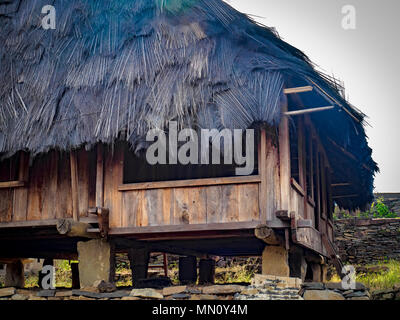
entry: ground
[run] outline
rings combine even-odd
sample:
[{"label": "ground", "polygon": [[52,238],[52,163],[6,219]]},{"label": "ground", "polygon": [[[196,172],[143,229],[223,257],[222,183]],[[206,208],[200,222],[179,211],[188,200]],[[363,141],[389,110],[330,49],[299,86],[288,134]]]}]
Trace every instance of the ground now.
[{"label": "ground", "polygon": [[[380,262],[373,265],[355,266],[357,271],[357,281],[362,283],[369,288],[372,295],[376,292],[380,292],[390,290],[396,285],[400,284],[400,261],[389,260]],[[239,258],[227,259],[221,258],[217,260],[216,277],[216,283],[236,283],[249,284],[254,275],[261,272],[261,262],[259,258]],[[131,280],[131,272],[129,267],[129,263],[125,255],[117,255],[116,281],[117,287],[129,287],[132,285]],[[72,284],[70,262],[65,260],[55,260],[56,272],[56,286],[62,288],[70,288]],[[179,284],[178,279],[178,260],[176,256],[169,256],[168,275],[175,285]],[[26,287],[31,288],[37,287],[38,279],[37,274],[26,274]],[[163,271],[160,267],[159,269],[150,269],[150,276],[163,275]],[[334,272],[328,281],[337,282],[340,280]],[[162,260],[161,256],[152,258],[152,263],[160,263]],[[4,283],[4,276],[0,274],[0,288]]]}]

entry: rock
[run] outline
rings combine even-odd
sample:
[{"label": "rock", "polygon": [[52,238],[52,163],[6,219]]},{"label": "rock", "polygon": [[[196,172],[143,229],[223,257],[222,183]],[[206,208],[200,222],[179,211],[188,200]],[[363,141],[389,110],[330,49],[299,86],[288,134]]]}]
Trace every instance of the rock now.
[{"label": "rock", "polygon": [[38,294],[35,294],[39,297],[53,297],[55,296],[55,292],[57,291],[54,290],[42,290],[36,293]]},{"label": "rock", "polygon": [[[345,288],[343,287],[341,282],[329,282],[324,284],[327,289],[335,290],[333,289],[344,291],[346,291],[352,288]],[[356,288],[351,290],[366,290],[366,287],[362,283],[356,282]]]},{"label": "rock", "polygon": [[369,297],[365,296],[361,296],[363,297],[353,297],[346,299],[349,300],[370,300]]},{"label": "rock", "polygon": [[28,298],[28,296],[20,294],[14,294],[11,298],[11,300],[27,300]]},{"label": "rock", "polygon": [[124,296],[126,297],[122,297],[121,300],[140,300],[140,298],[138,297]]},{"label": "rock", "polygon": [[138,279],[136,285],[137,288],[146,288],[161,289],[165,287],[168,287],[172,285],[172,282],[170,278],[166,277],[159,277],[155,278]]},{"label": "rock", "polygon": [[346,299],[347,298],[360,297],[368,297],[368,292],[364,291],[355,291],[348,294],[345,294]]},{"label": "rock", "polygon": [[96,280],[107,279],[109,278],[110,271],[111,266],[110,262],[111,252],[111,248],[109,243],[100,239],[94,239],[89,241],[83,242],[78,242],[77,247],[79,259],[79,271],[80,287],[83,288],[87,287],[91,287]]},{"label": "rock", "polygon": [[400,300],[400,292],[397,292],[395,296],[395,300]]},{"label": "rock", "polygon": [[38,301],[41,300],[47,300],[47,299],[43,297],[39,297],[35,295],[32,295],[28,297],[28,300]]},{"label": "rock", "polygon": [[345,300],[345,298],[340,294],[336,292],[329,290],[306,290],[303,296],[304,300]]},{"label": "rock", "polygon": [[239,292],[240,292],[245,288],[244,286],[236,285],[214,285],[212,286],[203,287],[201,291],[205,294],[233,294]]},{"label": "rock", "polygon": [[80,290],[72,290],[72,294],[75,296],[84,296],[86,297],[99,299],[104,298],[119,298],[130,295],[129,294],[129,291],[123,290],[107,293],[99,293],[86,291]]},{"label": "rock", "polygon": [[288,257],[288,252],[284,247],[280,246],[266,246],[262,254],[262,274],[270,275],[274,275],[288,277],[290,272],[289,268]]},{"label": "rock", "polygon": [[129,296],[136,297],[148,298],[153,299],[163,299],[163,295],[157,291],[151,288],[145,288],[143,289],[134,289],[131,291]]},{"label": "rock", "polygon": [[393,300],[394,296],[394,293],[385,293],[387,294],[383,294],[381,298],[384,300]]},{"label": "rock", "polygon": [[[200,299],[198,300],[218,300],[219,297],[215,295],[203,294],[204,295],[200,295],[196,296]],[[194,298],[193,300],[195,300]]]},{"label": "rock", "polygon": [[178,300],[185,299],[189,299],[190,297],[190,295],[188,294],[183,293],[179,293],[177,294],[173,294],[171,297],[174,299],[180,299]]},{"label": "rock", "polygon": [[202,293],[201,289],[200,289],[196,287],[187,287],[187,293],[194,294],[200,294]]},{"label": "rock", "polygon": [[72,290],[67,290],[69,291],[58,291],[55,293],[55,297],[68,297],[73,295],[72,292]]},{"label": "rock", "polygon": [[302,284],[302,288],[306,289],[307,290],[323,290],[325,289],[325,285],[323,283],[317,282],[306,282]]},{"label": "rock", "polygon": [[258,290],[254,288],[250,289],[252,288],[248,289],[247,288],[241,291],[242,296],[243,295],[255,295],[259,293],[259,290]]},{"label": "rock", "polygon": [[400,291],[400,283],[398,283],[394,285],[393,288],[394,290],[399,291]]},{"label": "rock", "polygon": [[163,289],[162,294],[165,296],[173,295],[174,294],[178,294],[182,293],[187,292],[187,286],[173,286],[171,287],[167,287]]},{"label": "rock", "polygon": [[117,290],[117,288],[114,283],[107,282],[103,280],[97,280],[93,283],[93,287],[96,288],[97,288],[98,292],[103,293],[108,293],[113,292]]},{"label": "rock", "polygon": [[0,297],[4,297],[11,296],[15,294],[16,290],[14,287],[8,287],[6,288],[1,288],[0,291]]}]

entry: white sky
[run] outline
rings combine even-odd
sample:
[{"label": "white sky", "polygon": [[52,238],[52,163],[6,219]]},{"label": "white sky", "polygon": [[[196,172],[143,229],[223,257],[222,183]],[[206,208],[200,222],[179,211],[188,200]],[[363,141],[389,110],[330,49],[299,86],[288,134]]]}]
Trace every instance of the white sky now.
[{"label": "white sky", "polygon": [[[348,100],[368,116],[367,122],[371,125],[366,128],[370,146],[373,150],[373,159],[377,161],[381,171],[375,178],[375,192],[400,192],[400,140],[400,108],[395,97],[400,88],[400,18],[400,0],[241,0],[225,0],[241,12],[258,16],[254,19],[270,27],[274,27],[285,41],[305,52],[321,69],[344,82]],[[356,30],[346,30],[342,29],[342,9],[343,5],[353,5],[356,9]]]}]

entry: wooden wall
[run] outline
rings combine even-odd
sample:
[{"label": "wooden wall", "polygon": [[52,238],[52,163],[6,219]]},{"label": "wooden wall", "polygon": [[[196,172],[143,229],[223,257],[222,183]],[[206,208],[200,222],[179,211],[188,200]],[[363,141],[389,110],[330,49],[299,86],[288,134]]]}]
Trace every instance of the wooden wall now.
[{"label": "wooden wall", "polygon": [[[0,222],[11,222],[45,220],[72,217],[71,179],[69,154],[56,151],[52,151],[47,154],[36,157],[29,167],[26,162],[26,166],[20,168],[26,170],[25,177],[25,181],[19,181],[23,186],[8,188],[0,187]],[[83,150],[78,150],[79,212],[79,216],[87,216],[88,207],[94,206],[95,191],[94,187],[95,179],[95,168],[92,164],[96,159],[94,153]]]}]

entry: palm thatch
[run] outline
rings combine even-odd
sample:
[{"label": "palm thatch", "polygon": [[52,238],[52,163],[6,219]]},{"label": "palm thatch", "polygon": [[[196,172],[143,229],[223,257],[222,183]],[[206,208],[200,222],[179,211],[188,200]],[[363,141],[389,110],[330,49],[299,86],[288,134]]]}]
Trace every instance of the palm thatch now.
[{"label": "palm thatch", "polygon": [[[164,128],[169,120],[176,120],[181,127],[208,128],[247,128],[255,124],[277,125],[280,121],[282,104],[288,103],[283,92],[284,87],[312,84],[321,90],[310,97],[309,105],[321,103],[321,96],[328,97],[337,108],[314,118],[320,124],[320,134],[333,140],[338,145],[353,152],[357,157],[356,179],[361,196],[356,200],[341,203],[345,206],[361,206],[372,199],[373,175],[377,168],[371,157],[371,150],[367,144],[362,122],[364,115],[354,109],[342,98],[336,81],[316,71],[309,59],[300,51],[281,40],[273,29],[260,25],[220,0],[50,0],[57,13],[56,30],[45,30],[41,27],[42,7],[49,4],[49,0],[0,0],[0,117],[0,152],[7,157],[20,150],[29,151],[33,156],[54,149],[68,150],[84,145],[88,148],[99,142],[112,143],[117,139],[129,141],[135,150],[142,148],[145,135],[150,128]],[[326,145],[333,157],[338,155],[325,140]]]}]

